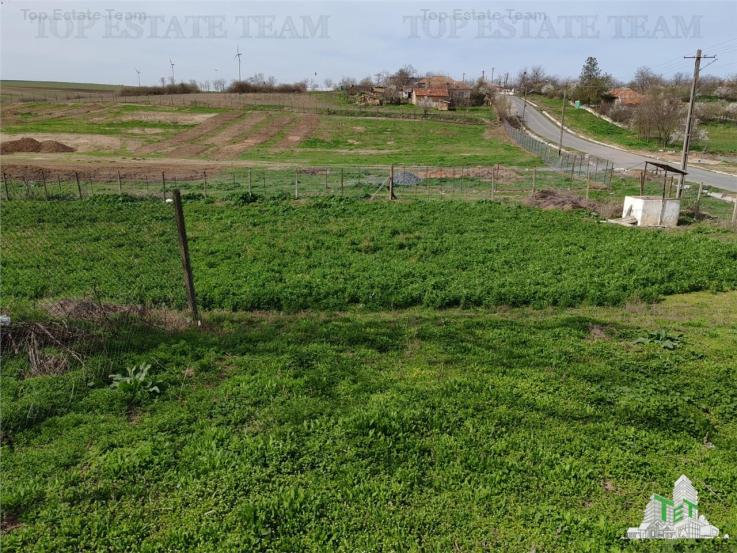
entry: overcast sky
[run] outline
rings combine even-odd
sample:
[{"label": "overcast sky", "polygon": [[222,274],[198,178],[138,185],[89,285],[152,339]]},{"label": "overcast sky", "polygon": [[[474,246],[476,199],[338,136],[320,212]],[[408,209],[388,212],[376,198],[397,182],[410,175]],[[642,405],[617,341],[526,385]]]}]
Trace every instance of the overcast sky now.
[{"label": "overcast sky", "polygon": [[525,66],[542,65],[549,74],[576,77],[587,55],[597,57],[603,70],[627,81],[638,66],[647,65],[667,75],[692,71],[692,60],[682,59],[700,47],[708,54],[717,54],[719,59],[704,70],[706,74],[726,75],[737,73],[737,2],[550,2],[208,2],[35,2],[2,0],[0,77],[10,79],[137,84],[136,68],[141,70],[143,84],[153,84],[172,74],[169,59],[173,59],[176,80],[212,80],[219,77],[229,80],[237,77],[236,47],[241,49],[243,77],[261,72],[285,82],[312,78],[319,82],[349,76],[359,78],[411,64],[423,73],[429,71],[467,77],[513,74]]}]

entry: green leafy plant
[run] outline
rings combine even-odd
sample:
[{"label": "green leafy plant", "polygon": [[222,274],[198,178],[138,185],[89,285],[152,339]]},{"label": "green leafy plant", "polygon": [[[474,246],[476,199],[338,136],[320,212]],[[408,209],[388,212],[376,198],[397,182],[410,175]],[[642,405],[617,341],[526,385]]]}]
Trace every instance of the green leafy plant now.
[{"label": "green leafy plant", "polygon": [[148,375],[152,365],[146,363],[142,363],[128,367],[126,375],[116,374],[110,374],[112,381],[111,388],[120,390],[127,398],[129,405],[141,400],[148,395],[160,393],[160,389]]},{"label": "green leafy plant", "polygon": [[661,329],[654,332],[649,332],[647,336],[639,338],[633,343],[638,344],[659,344],[663,349],[672,350],[680,347],[684,337],[680,334],[669,334],[667,330]]}]

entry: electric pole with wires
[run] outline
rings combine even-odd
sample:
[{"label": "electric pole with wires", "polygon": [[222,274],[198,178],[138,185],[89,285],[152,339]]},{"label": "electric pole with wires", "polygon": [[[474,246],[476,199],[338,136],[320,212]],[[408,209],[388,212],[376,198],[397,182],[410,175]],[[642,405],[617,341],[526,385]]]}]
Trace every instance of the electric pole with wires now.
[{"label": "electric pole with wires", "polygon": [[[687,170],[688,159],[691,137],[693,130],[693,124],[694,106],[699,77],[701,60],[709,58],[716,58],[716,56],[702,56],[702,49],[698,49],[695,56],[684,56],[684,59],[694,59],[694,71],[690,94],[690,99],[687,114],[681,161],[681,168],[683,172]],[[676,197],[680,198],[682,193],[685,175],[680,174]]]}]

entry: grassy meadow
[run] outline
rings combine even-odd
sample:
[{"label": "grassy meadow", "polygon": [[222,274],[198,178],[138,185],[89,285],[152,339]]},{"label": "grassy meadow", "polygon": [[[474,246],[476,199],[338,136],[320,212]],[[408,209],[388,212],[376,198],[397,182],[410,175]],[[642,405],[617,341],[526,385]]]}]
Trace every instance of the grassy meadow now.
[{"label": "grassy meadow", "polygon": [[[640,183],[625,174],[591,183],[540,167],[541,161],[508,142],[479,109],[466,112],[464,124],[399,118],[410,108],[385,108],[392,117],[321,113],[307,136],[285,148],[289,125],[203,176],[207,152],[192,155],[193,164],[162,181],[157,164],[168,152],[150,151],[151,179],[115,171],[74,179],[73,173],[6,180],[1,201],[0,313],[12,319],[3,329],[0,374],[0,548],[1,552],[340,551],[660,552],[733,551],[733,540],[630,543],[622,539],[629,527],[639,525],[651,494],[670,496],[674,480],[686,473],[699,492],[699,510],[724,534],[737,535],[737,234],[727,223],[732,205],[705,196],[695,212],[695,189],[686,190],[682,225],[675,229],[628,228],[602,223]],[[255,134],[304,115],[268,106],[76,104],[24,104],[3,117],[3,132],[82,133],[155,142],[194,128],[185,116],[224,113],[237,108],[266,113],[248,132]],[[164,200],[180,187],[202,326],[189,321],[173,207]],[[586,208],[564,211],[533,208],[533,187],[586,198]],[[396,186],[397,202],[386,201],[387,164],[422,180]],[[340,98],[311,93],[304,98],[322,109],[343,109]],[[89,163],[132,154],[121,149],[88,153]],[[193,137],[188,146],[204,144],[225,126]],[[587,112],[570,110],[573,125],[588,125]],[[649,180],[645,193],[658,193],[662,183]],[[501,164],[492,182],[489,168]]]}]

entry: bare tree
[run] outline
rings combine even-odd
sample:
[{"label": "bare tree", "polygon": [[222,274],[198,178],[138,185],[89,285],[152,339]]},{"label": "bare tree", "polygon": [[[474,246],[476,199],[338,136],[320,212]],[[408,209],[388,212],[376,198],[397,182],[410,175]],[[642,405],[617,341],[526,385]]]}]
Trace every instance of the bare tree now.
[{"label": "bare tree", "polygon": [[653,72],[650,68],[643,66],[637,69],[634,75],[634,77],[630,84],[632,88],[642,93],[645,93],[651,89],[657,87],[664,85],[664,80],[662,76]]},{"label": "bare tree", "polygon": [[649,138],[656,137],[665,147],[673,140],[675,132],[683,122],[684,116],[684,103],[669,91],[662,90],[650,92],[639,106],[634,111],[632,125],[641,137]]},{"label": "bare tree", "polygon": [[225,91],[226,83],[225,79],[221,78],[213,81],[213,87],[216,92],[221,92]]}]

